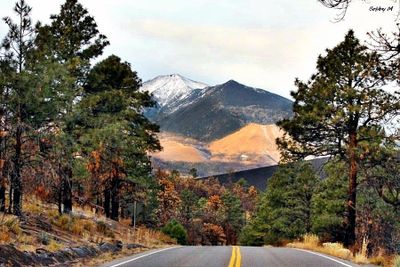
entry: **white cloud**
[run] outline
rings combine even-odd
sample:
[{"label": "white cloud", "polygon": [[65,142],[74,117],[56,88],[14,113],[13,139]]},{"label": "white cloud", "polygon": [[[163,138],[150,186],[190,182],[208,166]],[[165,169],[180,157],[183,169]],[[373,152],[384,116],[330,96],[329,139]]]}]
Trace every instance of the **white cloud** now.
[{"label": "white cloud", "polygon": [[[333,23],[336,11],[325,8],[315,0],[214,0],[149,0],[145,1],[135,0],[115,0],[111,1],[81,0],[81,2],[95,18],[101,32],[108,36],[111,44],[105,51],[105,56],[114,53],[129,61],[143,79],[149,79],[156,75],[172,73],[179,73],[210,84],[221,83],[232,78],[248,85],[265,88],[289,97],[289,91],[294,89],[293,83],[295,76],[305,80],[313,73],[317,56],[327,48],[332,47],[341,41],[349,28],[353,28],[361,39],[366,39],[366,32],[381,27],[388,29],[393,26],[397,10],[385,13],[369,11],[370,6],[386,6],[393,5],[393,0],[366,1],[362,0],[354,1],[343,22]],[[27,0],[33,7],[34,18],[47,22],[50,14],[57,13],[64,0]],[[0,5],[0,17],[9,15],[16,0],[1,0]],[[0,36],[4,36],[7,27],[0,22]]]}]

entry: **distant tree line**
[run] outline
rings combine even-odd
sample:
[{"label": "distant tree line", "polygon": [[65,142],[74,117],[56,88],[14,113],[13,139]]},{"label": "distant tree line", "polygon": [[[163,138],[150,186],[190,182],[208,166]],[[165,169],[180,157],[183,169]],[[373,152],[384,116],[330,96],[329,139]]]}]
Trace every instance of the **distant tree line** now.
[{"label": "distant tree line", "polygon": [[146,224],[151,227],[161,227],[162,231],[177,239],[181,244],[200,245],[232,245],[238,243],[239,234],[249,218],[253,215],[258,198],[259,193],[253,186],[249,186],[244,180],[234,183],[222,185],[215,179],[200,180],[193,177],[183,177],[176,171],[169,173],[162,171],[158,171],[156,175],[157,185],[157,190],[153,190],[153,196],[148,206],[153,208],[147,210],[148,217],[144,220]]}]

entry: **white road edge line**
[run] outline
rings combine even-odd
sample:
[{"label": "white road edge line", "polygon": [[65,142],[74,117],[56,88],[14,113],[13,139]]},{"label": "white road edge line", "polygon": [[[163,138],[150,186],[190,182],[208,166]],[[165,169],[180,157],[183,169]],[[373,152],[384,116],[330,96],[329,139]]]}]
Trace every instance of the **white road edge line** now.
[{"label": "white road edge line", "polygon": [[133,261],[137,260],[141,258],[155,254],[161,252],[171,249],[176,248],[178,247],[170,247],[168,248],[167,248],[155,251],[138,257],[131,259],[125,261],[114,265],[109,266],[111,267],[115,267],[120,266]]},{"label": "white road edge line", "polygon": [[317,253],[310,251],[302,249],[300,249],[294,248],[297,250],[305,252],[319,256],[333,261],[347,267],[355,267],[350,265],[349,265],[333,258],[323,255],[324,254]]}]

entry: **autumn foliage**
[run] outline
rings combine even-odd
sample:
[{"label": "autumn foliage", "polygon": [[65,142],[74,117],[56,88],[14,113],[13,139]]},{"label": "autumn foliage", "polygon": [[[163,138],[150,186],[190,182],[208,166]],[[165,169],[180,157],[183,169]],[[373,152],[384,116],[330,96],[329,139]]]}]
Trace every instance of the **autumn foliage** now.
[{"label": "autumn foliage", "polygon": [[184,226],[188,235],[188,243],[194,245],[211,245],[234,244],[238,243],[238,235],[245,224],[247,215],[253,214],[258,197],[258,191],[252,186],[242,185],[238,183],[234,184],[222,185],[215,179],[202,180],[189,177],[182,177],[176,172],[169,173],[162,171],[158,171],[156,175],[158,187],[154,220],[156,225],[161,226],[166,225],[175,219]]}]

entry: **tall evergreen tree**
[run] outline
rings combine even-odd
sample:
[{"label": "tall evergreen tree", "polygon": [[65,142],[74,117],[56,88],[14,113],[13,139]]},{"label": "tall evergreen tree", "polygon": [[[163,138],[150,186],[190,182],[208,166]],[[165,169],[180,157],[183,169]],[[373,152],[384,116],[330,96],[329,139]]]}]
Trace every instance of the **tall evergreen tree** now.
[{"label": "tall evergreen tree", "polygon": [[347,173],[348,166],[343,161],[337,160],[332,160],[325,165],[324,169],[326,176],[324,180],[319,183],[312,197],[312,232],[318,235],[323,241],[336,242],[343,242],[345,234],[345,222],[347,190],[347,184],[346,182],[348,178]]},{"label": "tall evergreen tree", "polygon": [[74,118],[76,109],[77,97],[81,96],[83,92],[82,88],[86,80],[91,66],[90,61],[102,54],[103,50],[109,43],[106,37],[99,33],[97,25],[93,17],[89,15],[88,11],[76,0],[67,0],[61,7],[60,13],[51,16],[51,24],[39,27],[38,34],[36,39],[37,51],[42,53],[45,58],[49,54],[56,58],[57,62],[64,65],[69,70],[69,75],[76,80],[70,87],[70,94],[74,95],[69,104],[65,109],[62,127],[61,134],[55,141],[57,142],[54,153],[58,154],[57,161],[57,172],[61,177],[61,188],[60,195],[64,213],[69,213],[72,209],[73,172],[75,161],[73,156],[76,151],[77,144],[76,143],[79,133],[75,127]]},{"label": "tall evergreen tree", "polygon": [[308,155],[336,155],[345,160],[349,166],[348,180],[347,225],[345,245],[354,245],[355,237],[356,208],[357,177],[360,159],[369,156],[369,145],[382,137],[378,134],[383,124],[389,122],[393,115],[398,114],[400,107],[399,97],[382,90],[388,72],[382,64],[378,55],[370,52],[366,46],[362,46],[352,30],[347,33],[344,41],[332,49],[327,49],[327,55],[319,57],[317,63],[317,73],[306,83],[296,80],[297,91],[291,93],[295,101],[293,109],[294,113],[293,118],[281,121],[277,124],[286,132],[284,137],[278,140],[278,144],[286,158],[303,158]]},{"label": "tall evergreen tree", "polygon": [[10,127],[9,122],[8,124],[10,114],[7,110],[7,106],[9,91],[8,84],[9,82],[7,78],[10,74],[11,69],[9,63],[6,59],[0,59],[0,211],[3,212],[6,210],[6,192],[8,181],[8,173],[9,159],[7,147],[7,141],[9,133]]},{"label": "tall evergreen tree", "polygon": [[243,227],[245,222],[245,215],[244,211],[241,206],[242,204],[239,198],[235,195],[230,192],[226,192],[221,199],[224,203],[225,209],[226,214],[223,222],[226,239],[227,244],[233,245],[237,243],[239,232]]},{"label": "tall evergreen tree", "polygon": [[94,19],[84,7],[76,0],[66,0],[64,4],[61,6],[60,13],[50,16],[51,24],[43,26],[39,29],[39,33],[37,41],[40,47],[50,47],[55,54],[59,62],[66,63],[72,75],[77,78],[77,85],[83,85],[90,68],[90,61],[101,55],[104,48],[110,43],[104,35],[99,33],[98,27]]},{"label": "tall evergreen tree", "polygon": [[65,108],[68,94],[65,90],[69,83],[68,74],[65,68],[51,58],[44,58],[39,61],[35,58],[35,40],[38,26],[34,27],[30,18],[31,8],[24,1],[20,0],[15,6],[14,10],[18,18],[16,23],[8,16],[4,20],[9,27],[9,32],[4,39],[2,45],[4,56],[0,71],[7,74],[2,83],[2,92],[4,96],[2,122],[6,123],[8,135],[6,147],[9,151],[10,158],[9,165],[11,179],[10,198],[12,204],[12,211],[17,215],[21,215],[22,183],[21,175],[25,166],[37,163],[37,157],[32,157],[36,151],[35,146],[39,147],[43,136],[50,132],[50,128],[54,128],[53,122]]},{"label": "tall evergreen tree", "polygon": [[[25,71],[25,65],[29,52],[33,47],[34,36],[35,32],[30,15],[32,9],[22,0],[15,4],[14,10],[18,18],[16,23],[9,17],[5,17],[4,20],[9,27],[9,31],[3,41],[2,46],[6,59],[9,64],[8,66],[12,71],[8,71],[8,78],[9,82],[3,90],[7,92],[7,106],[4,110],[10,115],[9,122],[13,126],[10,132],[15,143],[13,147],[12,158],[11,186],[10,193],[10,198],[13,204],[13,212],[17,215],[21,215],[21,209],[22,187],[21,175],[23,164],[23,153],[22,149],[23,143],[23,136],[27,127],[26,123],[29,117],[25,109],[27,93],[29,90],[28,72]],[[8,84],[11,88],[7,88]]]},{"label": "tall evergreen tree", "polygon": [[148,93],[139,92],[141,82],[136,73],[132,71],[129,63],[123,62],[116,56],[110,56],[94,66],[89,75],[85,88],[85,93],[81,103],[82,119],[81,124],[86,133],[81,140],[83,145],[87,145],[93,149],[102,151],[103,163],[109,162],[110,177],[104,186],[106,214],[109,200],[106,194],[110,194],[111,202],[111,218],[117,220],[120,200],[121,188],[131,186],[138,187],[145,186],[150,177],[151,167],[147,152],[161,149],[155,134],[158,130],[158,126],[150,122],[143,114],[143,109],[155,104]]},{"label": "tall evergreen tree", "polygon": [[311,226],[312,196],[319,179],[315,174],[310,164],[305,162],[298,162],[280,166],[279,168],[269,180],[266,192],[262,196],[257,208],[256,213],[249,225],[244,230],[241,234],[241,243],[249,245],[278,244],[284,240],[291,240],[299,237],[306,233],[311,231]]}]

